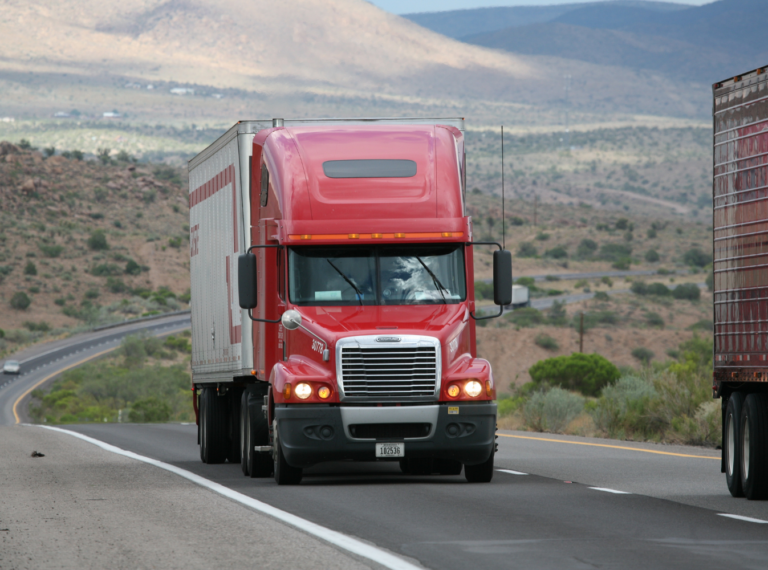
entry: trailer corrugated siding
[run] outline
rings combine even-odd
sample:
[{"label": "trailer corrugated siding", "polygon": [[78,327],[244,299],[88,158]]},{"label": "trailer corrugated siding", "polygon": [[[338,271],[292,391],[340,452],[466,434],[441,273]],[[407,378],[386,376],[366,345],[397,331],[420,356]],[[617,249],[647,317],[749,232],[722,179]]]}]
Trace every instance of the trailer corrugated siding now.
[{"label": "trailer corrugated siding", "polygon": [[714,237],[714,364],[716,377],[720,380],[757,381],[766,379],[768,348],[768,74],[759,69],[750,73],[714,85],[713,221]]}]

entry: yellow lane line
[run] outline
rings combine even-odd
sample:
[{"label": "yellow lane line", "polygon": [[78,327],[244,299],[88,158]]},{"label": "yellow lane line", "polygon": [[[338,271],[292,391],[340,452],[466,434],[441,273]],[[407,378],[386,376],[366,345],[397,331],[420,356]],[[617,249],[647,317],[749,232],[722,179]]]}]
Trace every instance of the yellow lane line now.
[{"label": "yellow lane line", "polygon": [[654,454],[691,458],[710,459],[721,460],[721,457],[704,456],[684,454],[638,448],[605,444],[592,443],[588,442],[579,442],[555,439],[535,437],[514,435],[499,433],[497,435],[504,437],[523,439],[551,442],[608,448],[635,451]]},{"label": "yellow lane line", "polygon": [[[22,394],[14,403],[13,410],[16,425],[20,423],[20,418],[18,414],[18,406],[23,399],[38,387],[54,377],[63,373],[86,362],[90,361],[115,350],[122,345],[118,345],[112,348],[107,349],[78,361],[47,376],[36,383]],[[179,331],[186,330],[187,326],[179,329],[175,329],[171,331],[165,331],[161,334],[155,336],[165,336]]]}]

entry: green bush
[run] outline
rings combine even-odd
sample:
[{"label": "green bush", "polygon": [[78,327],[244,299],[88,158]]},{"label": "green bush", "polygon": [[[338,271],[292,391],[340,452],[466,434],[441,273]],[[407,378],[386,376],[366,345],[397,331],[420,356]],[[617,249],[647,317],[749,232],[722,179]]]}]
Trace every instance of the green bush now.
[{"label": "green bush", "polygon": [[536,257],[538,253],[536,247],[532,243],[528,242],[524,242],[520,244],[517,252],[517,256],[523,258],[529,258]]},{"label": "green bush", "polygon": [[589,258],[598,250],[598,244],[594,240],[588,239],[582,239],[577,248],[576,255],[579,258]]},{"label": "green bush", "polygon": [[84,297],[87,299],[93,299],[98,298],[100,294],[98,290],[94,289],[90,289],[85,292]]},{"label": "green bush", "polygon": [[176,237],[174,238],[169,238],[169,246],[173,248],[179,249],[181,246],[181,241],[182,241],[180,237]]},{"label": "green bush", "polygon": [[645,315],[646,323],[651,327],[663,328],[665,326],[665,322],[663,318],[657,313],[653,312],[650,312]]},{"label": "green bush", "polygon": [[564,259],[568,257],[567,250],[562,246],[557,246],[545,251],[544,257],[549,257],[555,259]]},{"label": "green bush", "polygon": [[699,288],[696,284],[690,283],[678,285],[672,292],[672,294],[675,299],[696,301],[700,299],[701,293]]},{"label": "green bush", "polygon": [[0,339],[6,338],[5,337],[5,331],[2,329],[0,329]]},{"label": "green bush", "polygon": [[567,389],[578,391],[587,396],[596,396],[603,387],[617,380],[621,376],[618,368],[602,356],[595,354],[574,353],[569,356],[560,356],[547,359],[538,362],[529,369],[529,373],[534,383],[540,386],[545,384],[557,386]]},{"label": "green bush", "polygon": [[599,258],[605,261],[616,262],[629,258],[632,252],[632,247],[625,244],[619,244],[609,243],[603,245],[600,249]]},{"label": "green bush", "polygon": [[644,347],[638,347],[633,349],[631,353],[634,358],[635,358],[645,365],[649,364],[655,355],[651,350]]},{"label": "green bush", "polygon": [[653,239],[657,237],[657,233],[656,229],[652,228],[649,228],[647,231],[647,238],[649,239]]},{"label": "green bush", "polygon": [[102,264],[94,265],[91,269],[91,274],[95,276],[110,276],[119,275],[123,272],[118,265],[110,263]]},{"label": "green bush", "polygon": [[550,234],[543,232],[539,232],[535,237],[536,240],[541,241],[545,241],[550,239]]},{"label": "green bush", "polygon": [[13,309],[20,310],[25,310],[31,305],[31,300],[26,293],[22,292],[15,292],[10,301],[10,305]]},{"label": "green bush", "polygon": [[142,268],[138,263],[131,259],[129,259],[126,264],[124,272],[130,275],[138,275],[142,272]]},{"label": "green bush", "polygon": [[660,257],[657,251],[653,249],[646,251],[645,257],[644,255],[646,261],[650,263],[655,263],[659,261]]},{"label": "green bush", "polygon": [[538,310],[531,307],[525,307],[513,311],[507,315],[507,319],[512,323],[520,327],[530,327],[544,323],[544,315]]},{"label": "green bush", "polygon": [[492,300],[494,291],[493,290],[493,284],[482,281],[475,281],[474,285],[475,289],[475,296],[476,300],[481,300],[485,299]]},{"label": "green bush", "polygon": [[128,289],[127,285],[120,279],[115,278],[110,276],[111,277],[107,277],[106,284],[107,288],[113,293],[122,293],[127,291]]},{"label": "green bush", "polygon": [[172,336],[167,337],[163,344],[167,348],[181,352],[187,353],[191,353],[191,346],[189,340],[183,337],[178,338],[172,335]]},{"label": "green bush", "polygon": [[599,291],[594,294],[594,299],[598,301],[603,301],[601,302],[609,301],[610,299],[609,295],[605,292],[601,291]]},{"label": "green bush", "polygon": [[713,259],[711,254],[703,251],[698,248],[690,248],[683,256],[683,262],[688,265],[702,268],[712,263]]},{"label": "green bush", "polygon": [[644,440],[650,433],[652,428],[647,419],[649,406],[656,394],[652,383],[642,378],[631,376],[626,376],[621,378],[614,384],[606,386],[603,390],[600,397],[590,411],[596,427],[610,437],[624,437],[638,433],[642,435]]},{"label": "green bush", "polygon": [[669,296],[673,293],[667,286],[662,283],[655,282],[647,285],[647,294],[657,296]]},{"label": "green bush", "polygon": [[530,288],[535,287],[535,282],[534,278],[530,277],[519,277],[515,282],[516,284],[528,287]]},{"label": "green bush", "polygon": [[565,309],[565,303],[558,301],[554,301],[552,306],[549,310],[547,314],[547,321],[551,324],[558,326],[564,326],[567,322],[567,313]]},{"label": "green bush", "polygon": [[570,422],[584,410],[584,399],[577,395],[557,387],[554,387],[547,391],[537,391],[526,401],[523,407],[523,418],[526,426],[537,431],[546,431],[561,433]]},{"label": "green bush", "polygon": [[172,411],[170,405],[166,402],[154,396],[149,396],[133,403],[129,415],[129,420],[136,423],[145,422],[167,422],[170,418]]},{"label": "green bush", "polygon": [[64,249],[64,247],[60,245],[51,245],[40,243],[38,246],[45,256],[51,258],[57,258],[61,253]]},{"label": "green bush", "polygon": [[614,227],[618,230],[625,230],[629,229],[630,223],[629,225],[629,220],[625,218],[619,218],[616,222]]},{"label": "green bush", "polygon": [[23,326],[32,332],[47,332],[51,330],[50,326],[47,322],[43,321],[38,323],[31,321],[24,321]]},{"label": "green bush", "polygon": [[[590,311],[584,313],[584,331],[602,325],[606,325],[610,326],[618,323],[618,316],[614,311],[606,310],[599,311]],[[581,325],[581,320],[580,315],[574,315],[572,322],[573,327],[578,330]]]},{"label": "green bush", "polygon": [[512,217],[511,217],[509,221],[511,226],[522,226],[526,223],[524,219],[519,217],[514,216]]},{"label": "green bush", "polygon": [[37,269],[35,264],[31,260],[26,263],[24,270],[24,275],[36,276],[38,273]]},{"label": "green bush", "polygon": [[621,258],[611,264],[611,267],[618,270],[629,270],[631,263],[631,258]]},{"label": "green bush", "polygon": [[556,340],[552,337],[546,334],[541,333],[537,335],[534,339],[536,345],[547,350],[559,350],[559,345]]},{"label": "green bush", "polygon": [[89,248],[95,251],[105,250],[110,249],[107,240],[106,235],[103,230],[94,230],[87,241]]}]

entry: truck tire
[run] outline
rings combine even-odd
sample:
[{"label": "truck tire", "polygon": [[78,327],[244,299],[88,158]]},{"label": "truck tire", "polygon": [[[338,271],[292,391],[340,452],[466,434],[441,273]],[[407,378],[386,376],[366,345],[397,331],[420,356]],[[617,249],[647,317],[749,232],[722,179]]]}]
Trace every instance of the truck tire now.
[{"label": "truck tire", "polygon": [[464,465],[465,477],[469,483],[486,483],[492,481],[494,470],[494,460],[495,450],[492,450],[489,458],[483,463],[476,465]]},{"label": "truck tire", "polygon": [[741,483],[744,494],[749,500],[763,500],[768,498],[768,396],[761,394],[750,394],[746,398],[742,407],[740,427],[741,445]]},{"label": "truck tire", "polygon": [[743,497],[741,470],[741,455],[740,450],[741,446],[740,429],[741,415],[744,398],[743,394],[734,391],[729,398],[724,419],[724,432],[723,445],[724,451],[726,480],[729,491],[733,497]]},{"label": "truck tire", "polygon": [[228,424],[228,397],[219,396],[214,388],[203,388],[200,405],[200,447],[201,459],[204,463],[211,464],[223,463],[226,459],[229,451]]},{"label": "truck tire", "polygon": [[261,401],[254,393],[244,392],[241,398],[242,452],[241,468],[244,474],[252,478],[264,478],[272,475],[273,464],[270,452],[258,452],[254,451],[254,446],[265,446],[269,444],[268,424],[260,408]]},{"label": "truck tire", "polygon": [[274,476],[275,480],[278,485],[296,485],[300,483],[303,473],[303,469],[291,466],[286,462],[278,435],[277,424],[276,420],[273,425],[273,440]]}]

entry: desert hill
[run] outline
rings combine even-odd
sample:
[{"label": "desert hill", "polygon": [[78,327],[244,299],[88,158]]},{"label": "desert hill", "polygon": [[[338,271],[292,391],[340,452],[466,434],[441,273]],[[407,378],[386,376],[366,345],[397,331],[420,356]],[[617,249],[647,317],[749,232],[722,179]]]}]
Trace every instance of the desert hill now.
[{"label": "desert hill", "polygon": [[[99,94],[119,83],[161,83],[165,89],[180,85],[239,91],[244,101],[278,97],[282,103],[270,105],[275,114],[307,115],[317,98],[342,97],[418,103],[435,111],[469,114],[477,104],[549,106],[562,104],[562,76],[567,73],[583,80],[570,101],[573,108],[596,114],[623,112],[688,117],[701,117],[707,110],[706,90],[671,84],[651,74],[560,57],[520,55],[468,45],[422,28],[406,19],[385,12],[362,0],[299,0],[289,3],[224,0],[165,1],[161,0],[67,0],[53,4],[39,0],[0,0],[0,51],[0,88],[5,94],[3,106],[20,113],[34,103],[37,115],[78,100],[108,105]],[[342,101],[335,110],[324,108],[322,112],[347,115],[350,105]],[[60,96],[62,89],[82,84],[90,96],[78,92]],[[359,107],[375,112],[376,100]],[[232,107],[226,109],[226,116],[232,121]],[[210,113],[210,102],[200,114]]]}]

